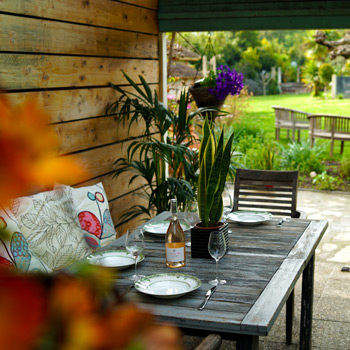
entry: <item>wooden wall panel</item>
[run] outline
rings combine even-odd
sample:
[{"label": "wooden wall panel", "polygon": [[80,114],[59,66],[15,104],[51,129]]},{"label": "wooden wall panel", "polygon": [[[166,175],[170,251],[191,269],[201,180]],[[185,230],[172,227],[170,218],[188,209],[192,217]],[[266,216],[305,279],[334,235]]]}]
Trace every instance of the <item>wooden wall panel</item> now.
[{"label": "wooden wall panel", "polygon": [[119,176],[118,179],[113,178],[112,174],[109,174],[92,179],[89,180],[82,183],[76,184],[75,187],[83,187],[93,185],[97,183],[102,182],[106,191],[108,195],[109,200],[113,200],[120,197],[132,192],[144,186],[145,182],[140,178],[136,179],[130,186],[129,184],[130,174],[126,173]]},{"label": "wooden wall panel", "polygon": [[5,90],[12,101],[17,104],[27,98],[36,99],[50,116],[52,127],[60,137],[61,141],[59,152],[63,157],[76,158],[89,173],[79,184],[67,184],[75,186],[87,186],[102,181],[110,202],[113,221],[118,226],[118,216],[133,204],[140,202],[140,198],[135,195],[136,191],[144,186],[143,180],[139,179],[130,186],[128,184],[131,174],[124,174],[117,179],[112,178],[114,160],[125,155],[130,138],[139,137],[144,129],[142,123],[128,134],[128,125],[116,122],[116,116],[106,116],[106,109],[118,96],[116,92],[108,86],[110,82],[123,85],[126,89],[130,88],[121,71],[125,71],[136,82],[141,74],[154,89],[159,90],[159,43],[157,17],[158,0],[143,0],[125,1],[103,0],[75,1],[67,0],[0,0],[0,87]]},{"label": "wooden wall panel", "polygon": [[[127,3],[132,4],[139,6],[156,10],[157,8],[158,10],[158,0],[122,0]],[[117,1],[119,0],[115,0],[113,1]]]},{"label": "wooden wall panel", "polygon": [[[110,173],[114,170],[113,164],[116,159],[120,157],[125,156],[126,150],[130,142],[131,141],[126,141],[126,142],[107,145],[102,147],[95,148],[80,152],[77,155],[75,154],[63,156],[65,157],[74,158],[79,160],[83,167],[87,170],[88,174],[86,178],[82,179],[82,181],[86,181],[93,178]],[[127,189],[124,190],[127,192]]]},{"label": "wooden wall panel", "polygon": [[57,20],[91,25],[137,32],[154,34],[158,34],[157,15],[157,11],[158,1],[150,0],[131,1],[128,3],[138,5],[132,7],[127,4],[118,1],[102,0],[77,1],[67,0],[0,0],[0,10],[8,13],[24,15]]},{"label": "wooden wall panel", "polygon": [[122,70],[134,79],[140,74],[151,83],[156,83],[159,78],[158,61],[154,60],[119,59],[87,57],[57,56],[48,55],[16,54],[2,53],[0,56],[0,85],[9,90],[34,89],[39,87],[43,89],[62,88],[92,86],[107,85],[111,82],[126,82],[122,74]]},{"label": "wooden wall panel", "polygon": [[60,154],[79,151],[89,148],[93,148],[125,140],[129,137],[136,137],[141,135],[144,128],[144,122],[137,126],[135,125],[130,129],[130,133],[128,133],[128,125],[119,122],[115,116],[107,116],[109,117],[104,117],[80,120],[75,122],[57,124],[53,126],[56,132],[60,136],[61,142],[59,150]]},{"label": "wooden wall panel", "polygon": [[[130,203],[137,203],[141,205],[146,205],[147,203],[144,199],[139,197],[138,195],[133,192],[110,202],[110,207],[111,213],[113,217],[119,217],[130,207]],[[127,224],[122,224],[117,227],[117,237],[119,237],[124,234],[125,234],[128,227],[138,226],[141,222],[142,224],[142,218],[146,216],[142,216],[138,219],[135,219],[130,222]]]},{"label": "wooden wall panel", "polygon": [[[33,99],[37,101],[39,105],[45,108],[51,119],[51,123],[58,123],[78,120],[93,117],[104,116],[106,113],[106,107],[116,100],[120,95],[114,90],[107,87],[101,88],[90,88],[62,90],[46,91],[15,92],[8,94],[11,100],[15,104],[20,104],[26,99]],[[133,91],[133,88],[125,86],[125,90]],[[154,85],[154,89],[157,90],[158,85]],[[127,82],[123,79],[120,83]],[[140,82],[137,78],[135,82]]]},{"label": "wooden wall panel", "polygon": [[112,29],[99,28],[88,26],[44,20],[39,21],[34,18],[25,18],[0,14],[1,31],[0,32],[1,50],[15,52],[31,52],[40,53],[81,55],[96,56],[119,57],[144,58],[158,58],[157,43],[157,36],[146,34],[131,32],[123,32],[118,30]]}]

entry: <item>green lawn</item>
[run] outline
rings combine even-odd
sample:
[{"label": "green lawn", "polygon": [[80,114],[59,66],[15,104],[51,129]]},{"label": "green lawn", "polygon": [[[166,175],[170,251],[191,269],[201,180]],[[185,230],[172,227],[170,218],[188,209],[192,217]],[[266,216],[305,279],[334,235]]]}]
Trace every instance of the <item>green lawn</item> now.
[{"label": "green lawn", "polygon": [[[301,94],[299,95],[284,95],[258,96],[249,98],[248,103],[241,116],[241,120],[250,124],[259,125],[265,132],[266,138],[271,139],[275,139],[274,114],[273,105],[276,105],[288,108],[296,109],[311,113],[324,113],[350,116],[350,99],[324,99],[311,97],[310,94]],[[340,157],[339,153],[340,147],[340,141],[336,141],[335,144],[334,155],[333,159],[337,161]],[[288,143],[286,129],[281,129],[281,143],[285,144]],[[350,157],[350,143],[345,142],[344,155]],[[307,131],[301,131],[302,138],[308,138],[308,134]],[[330,143],[326,140],[320,140],[317,142]],[[328,152],[325,156],[329,156],[329,145],[327,148]]]}]

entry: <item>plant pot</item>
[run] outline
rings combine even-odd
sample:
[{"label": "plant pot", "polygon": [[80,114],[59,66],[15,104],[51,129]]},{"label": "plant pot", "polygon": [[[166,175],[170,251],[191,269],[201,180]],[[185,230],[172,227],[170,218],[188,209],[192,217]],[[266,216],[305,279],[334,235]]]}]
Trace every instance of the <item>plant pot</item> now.
[{"label": "plant pot", "polygon": [[[208,87],[193,87],[189,88],[189,90],[195,101],[198,108],[204,107],[209,108],[215,108],[219,109],[223,106],[225,99],[220,100],[215,97],[215,95],[211,94]],[[208,114],[208,118],[211,115],[214,119],[218,113],[217,111],[213,112],[203,112],[204,116]]]},{"label": "plant pot", "polygon": [[197,223],[191,230],[191,254],[192,258],[198,258],[213,259],[208,251],[208,244],[210,233],[214,231],[220,231],[224,233],[226,244],[226,253],[228,252],[229,248],[228,226],[228,222],[222,223],[217,227],[213,227],[205,228],[201,227],[201,222]]}]

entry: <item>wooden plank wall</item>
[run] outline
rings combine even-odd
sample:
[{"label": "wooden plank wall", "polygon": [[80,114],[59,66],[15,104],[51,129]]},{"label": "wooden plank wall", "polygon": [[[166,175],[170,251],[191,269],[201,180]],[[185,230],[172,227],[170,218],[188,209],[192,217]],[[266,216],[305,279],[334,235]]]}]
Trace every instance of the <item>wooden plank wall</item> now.
[{"label": "wooden plank wall", "polygon": [[143,184],[139,182],[128,189],[128,177],[124,176],[116,180],[111,177],[114,160],[125,154],[128,138],[140,136],[142,126],[132,129],[132,135],[128,136],[127,125],[117,124],[115,117],[106,117],[105,111],[108,104],[115,100],[116,94],[108,87],[109,81],[119,85],[127,83],[121,73],[122,69],[135,80],[140,73],[155,89],[159,89],[159,54],[157,14],[158,0],[126,0],[122,1],[104,0],[0,0],[0,86],[7,91],[14,103],[19,103],[27,96],[38,99],[51,116],[52,126],[61,137],[62,143],[59,152],[66,157],[79,156],[90,175],[82,183],[69,185],[82,186],[103,182],[110,204],[111,213],[119,235],[125,233],[125,228],[118,219],[127,206],[141,201],[133,192]]}]

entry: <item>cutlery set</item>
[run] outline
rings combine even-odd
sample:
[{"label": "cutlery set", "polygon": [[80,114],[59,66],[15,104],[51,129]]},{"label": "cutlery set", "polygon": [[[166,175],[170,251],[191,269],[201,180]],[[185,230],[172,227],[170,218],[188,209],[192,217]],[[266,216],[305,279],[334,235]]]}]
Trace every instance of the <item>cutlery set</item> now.
[{"label": "cutlery set", "polygon": [[205,298],[199,307],[198,310],[203,310],[207,304],[210,298],[214,293],[217,287],[218,286],[215,286],[213,287],[206,292]]}]

